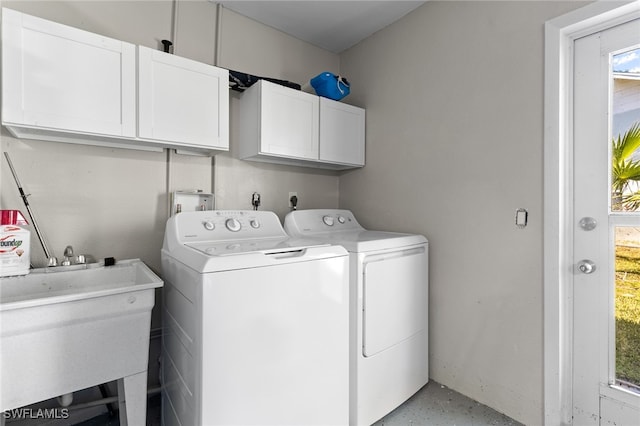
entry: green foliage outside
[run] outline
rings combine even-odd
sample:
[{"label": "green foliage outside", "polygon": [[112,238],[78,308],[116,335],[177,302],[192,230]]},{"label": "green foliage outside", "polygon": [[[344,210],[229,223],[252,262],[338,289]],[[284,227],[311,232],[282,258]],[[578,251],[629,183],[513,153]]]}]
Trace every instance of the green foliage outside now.
[{"label": "green foliage outside", "polygon": [[633,159],[633,155],[640,146],[640,122],[636,122],[622,135],[618,135],[617,139],[613,139],[612,144],[612,211],[636,211],[640,206],[640,190],[634,192],[630,185],[631,183],[640,181],[640,161]]},{"label": "green foliage outside", "polygon": [[616,377],[620,379],[640,386],[640,247],[616,246],[616,281],[615,304],[616,330]]}]

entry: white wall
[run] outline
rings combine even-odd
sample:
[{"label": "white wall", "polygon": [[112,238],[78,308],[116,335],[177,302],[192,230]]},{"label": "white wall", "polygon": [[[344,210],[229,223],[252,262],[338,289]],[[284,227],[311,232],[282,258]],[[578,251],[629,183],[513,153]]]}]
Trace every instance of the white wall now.
[{"label": "white wall", "polygon": [[[341,55],[341,72],[353,83],[349,101],[367,107],[367,152],[365,169],[344,173],[340,179],[340,207],[352,209],[365,227],[423,233],[430,241],[430,377],[526,424],[542,424],[543,337],[542,275],[543,129],[543,22],[585,4],[580,2],[458,1],[431,1]],[[517,208],[529,210],[529,226],[519,230],[513,222]]]},{"label": "white wall", "polygon": [[[257,162],[241,161],[235,158],[236,152],[234,127],[243,124],[237,110],[240,94],[231,91],[230,101],[231,107],[231,151],[215,157],[215,190],[219,209],[250,208],[251,195],[255,192],[261,193],[262,209],[274,211],[283,219],[288,211],[288,192],[297,192],[299,200],[298,208],[338,208],[338,177],[336,173],[317,169],[266,164]],[[290,37],[270,27],[256,24],[249,19],[227,9],[223,9],[219,66],[230,69],[260,76],[266,76],[296,82],[302,85],[316,75],[323,71],[339,72],[339,59],[337,55]]]}]

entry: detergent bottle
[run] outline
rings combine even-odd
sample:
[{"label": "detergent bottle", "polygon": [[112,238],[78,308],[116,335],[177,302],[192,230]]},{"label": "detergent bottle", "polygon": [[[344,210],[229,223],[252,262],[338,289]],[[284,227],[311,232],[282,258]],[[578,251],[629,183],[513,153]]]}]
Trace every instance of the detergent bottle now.
[{"label": "detergent bottle", "polygon": [[0,210],[0,277],[21,275],[25,275],[29,273],[30,265],[30,231],[23,226],[29,224],[19,210]]}]

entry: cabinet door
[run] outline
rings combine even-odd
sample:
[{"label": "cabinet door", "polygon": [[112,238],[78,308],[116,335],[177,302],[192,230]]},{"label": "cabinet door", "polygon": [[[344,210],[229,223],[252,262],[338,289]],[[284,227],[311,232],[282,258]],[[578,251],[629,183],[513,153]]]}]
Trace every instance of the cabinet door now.
[{"label": "cabinet door", "polygon": [[7,9],[3,9],[2,27],[3,99],[2,124],[70,132],[123,137],[135,137],[135,46],[130,44]]},{"label": "cabinet door", "polygon": [[138,136],[142,139],[168,141],[175,145],[193,146],[211,149],[228,150],[229,144],[229,112],[228,71],[220,68],[140,46],[138,50],[139,80],[138,118],[139,122]]},{"label": "cabinet door", "polygon": [[363,166],[365,162],[365,110],[361,108],[324,98],[320,98],[320,160],[328,162]]},{"label": "cabinet door", "polygon": [[318,159],[319,125],[319,102],[317,96],[292,89],[262,80],[258,83],[261,84],[260,125],[261,141],[260,149],[262,153],[280,156],[316,160]]}]

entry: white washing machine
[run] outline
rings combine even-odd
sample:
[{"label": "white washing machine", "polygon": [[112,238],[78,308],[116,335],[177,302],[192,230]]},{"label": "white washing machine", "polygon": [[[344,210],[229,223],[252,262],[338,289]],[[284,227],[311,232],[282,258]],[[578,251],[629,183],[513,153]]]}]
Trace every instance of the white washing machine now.
[{"label": "white washing machine", "polygon": [[290,213],[285,217],[284,226],[287,233],[294,237],[312,238],[319,242],[342,245],[350,254],[351,318],[351,342],[350,425],[370,425],[390,412],[405,401],[428,382],[428,243],[425,237],[419,235],[365,230],[349,210],[298,210]]},{"label": "white washing machine", "polygon": [[349,322],[348,253],[340,246],[288,238],[276,214],[265,211],[202,211],[177,213],[168,220],[162,252],[164,288],[162,373],[164,389],[162,400],[162,420],[164,425],[347,425],[349,416]]}]

